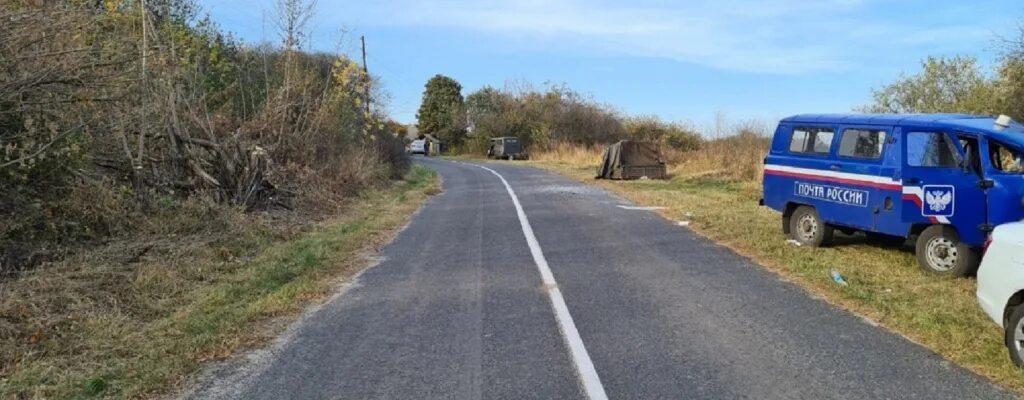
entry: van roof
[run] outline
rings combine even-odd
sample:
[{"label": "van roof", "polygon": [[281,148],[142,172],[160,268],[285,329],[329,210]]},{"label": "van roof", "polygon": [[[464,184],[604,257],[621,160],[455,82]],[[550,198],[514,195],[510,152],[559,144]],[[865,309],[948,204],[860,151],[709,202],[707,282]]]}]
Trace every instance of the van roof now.
[{"label": "van roof", "polygon": [[807,114],[797,115],[786,118],[780,121],[786,123],[819,123],[861,125],[914,125],[934,127],[940,129],[959,130],[966,129],[978,132],[1004,142],[1008,142],[1024,146],[1024,126],[1016,122],[1011,123],[1010,129],[995,130],[996,117],[965,114],[944,113],[946,114]]}]

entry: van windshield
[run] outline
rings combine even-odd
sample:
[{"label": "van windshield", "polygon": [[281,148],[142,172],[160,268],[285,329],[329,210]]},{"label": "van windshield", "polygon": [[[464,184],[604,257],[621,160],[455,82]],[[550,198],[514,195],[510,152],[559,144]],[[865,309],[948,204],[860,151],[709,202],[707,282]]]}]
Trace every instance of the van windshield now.
[{"label": "van windshield", "polygon": [[1013,174],[1024,175],[1024,151],[1018,148],[1002,144],[991,140],[990,145],[990,156],[993,166],[999,171],[1009,174]]}]

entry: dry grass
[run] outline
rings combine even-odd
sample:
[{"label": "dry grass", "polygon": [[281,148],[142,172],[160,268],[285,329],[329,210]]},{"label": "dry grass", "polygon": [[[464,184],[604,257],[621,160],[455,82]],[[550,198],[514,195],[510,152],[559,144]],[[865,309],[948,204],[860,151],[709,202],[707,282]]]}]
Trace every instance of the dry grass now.
[{"label": "dry grass", "polygon": [[767,153],[770,143],[770,139],[750,133],[745,134],[717,139],[704,142],[700,150],[678,154],[668,160],[671,165],[670,174],[681,176],[713,176],[750,181],[758,181],[763,174],[763,160]]},{"label": "dry grass", "polygon": [[[1000,385],[1019,391],[1024,390],[1024,374],[1009,361],[1002,340],[1001,330],[986,317],[975,302],[975,280],[938,278],[919,270],[910,248],[883,248],[856,237],[843,238],[839,245],[829,248],[799,248],[786,244],[779,213],[757,205],[761,194],[759,176],[766,143],[764,139],[751,136],[712,141],[700,151],[686,155],[670,169],[675,176],[669,181],[592,181],[597,162],[594,149],[559,148],[556,152],[540,155],[531,163],[613,191],[643,205],[667,207],[662,216],[672,220],[690,220],[692,229],[733,249],[834,304],[877,322],[888,329],[929,347],[944,357],[991,379]],[[841,272],[851,284],[846,288],[836,285],[828,274],[834,268]]]},{"label": "dry grass", "polygon": [[295,316],[308,301],[316,301],[329,294],[335,284],[366,264],[363,254],[384,244],[426,198],[439,190],[435,173],[417,167],[405,180],[387,188],[365,192],[346,207],[342,215],[310,229],[294,226],[290,229],[276,229],[280,221],[257,223],[237,210],[219,209],[221,215],[212,215],[208,205],[176,210],[183,222],[225,224],[179,236],[149,236],[132,241],[116,241],[100,248],[27,273],[18,279],[0,283],[0,398],[22,398],[155,397],[176,385],[205,361],[226,357],[240,349],[261,343],[275,334],[273,321]]},{"label": "dry grass", "polygon": [[605,147],[600,145],[588,146],[584,146],[567,143],[558,143],[550,146],[547,150],[535,153],[530,155],[531,160],[539,162],[545,162],[576,165],[594,165],[594,170],[600,161]]},{"label": "dry grass", "polygon": [[[712,176],[750,181],[758,181],[763,173],[763,160],[769,148],[769,139],[752,133],[747,133],[739,135],[704,141],[699,150],[689,151],[678,151],[666,146],[660,147],[669,166],[670,175],[682,177]],[[592,166],[595,172],[600,163],[605,146],[601,145],[583,146],[566,143],[553,144],[549,149],[531,155],[531,160],[542,163],[565,166]]]}]

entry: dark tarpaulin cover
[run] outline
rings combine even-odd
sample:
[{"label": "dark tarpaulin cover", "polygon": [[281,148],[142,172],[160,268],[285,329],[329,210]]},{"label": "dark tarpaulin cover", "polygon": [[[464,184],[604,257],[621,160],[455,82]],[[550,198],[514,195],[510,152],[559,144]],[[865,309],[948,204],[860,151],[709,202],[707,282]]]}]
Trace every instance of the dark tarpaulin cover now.
[{"label": "dark tarpaulin cover", "polygon": [[658,166],[664,165],[658,146],[651,143],[623,140],[608,147],[604,153],[602,165],[598,169],[597,179],[623,179],[622,171],[624,167],[635,167]]}]

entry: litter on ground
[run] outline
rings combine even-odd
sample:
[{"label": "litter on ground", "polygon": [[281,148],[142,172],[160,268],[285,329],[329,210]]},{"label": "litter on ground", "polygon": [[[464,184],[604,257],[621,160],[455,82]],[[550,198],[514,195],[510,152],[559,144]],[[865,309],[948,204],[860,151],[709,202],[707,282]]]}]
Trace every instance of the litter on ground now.
[{"label": "litter on ground", "polygon": [[850,285],[848,283],[840,273],[834,269],[832,269],[830,273],[830,275],[835,282],[840,285],[846,287]]}]

